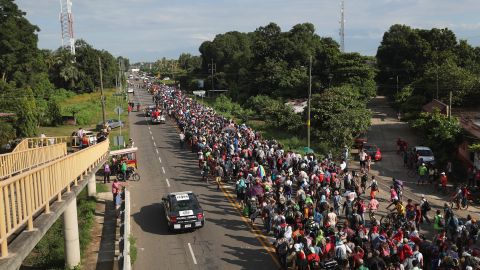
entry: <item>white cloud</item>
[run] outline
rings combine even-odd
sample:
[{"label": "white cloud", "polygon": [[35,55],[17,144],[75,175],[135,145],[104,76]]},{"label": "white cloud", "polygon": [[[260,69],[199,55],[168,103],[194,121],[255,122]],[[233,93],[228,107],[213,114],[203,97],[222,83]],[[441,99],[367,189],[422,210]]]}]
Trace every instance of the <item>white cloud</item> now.
[{"label": "white cloud", "polygon": [[[129,57],[133,60],[155,60],[147,57],[176,57],[182,52],[198,53],[198,48],[203,41],[213,39],[216,34],[232,31],[250,32],[270,22],[275,22],[286,32],[296,23],[310,22],[314,24],[319,35],[328,36],[338,40],[340,0],[297,0],[293,1],[281,0],[201,0],[178,0],[172,1],[150,0],[73,0],[74,30],[77,38],[82,38],[93,45]],[[479,0],[345,0],[346,28],[346,47],[348,51],[357,51],[374,55],[384,32],[393,24],[400,23],[416,27],[427,28],[436,27],[441,28],[448,27],[455,31],[459,38],[473,36],[480,27],[480,22],[477,15],[480,11]],[[42,29],[39,35],[41,47],[53,49],[60,45],[60,28],[58,18],[60,6],[58,0],[16,0],[19,7],[27,12],[27,18]]]}]

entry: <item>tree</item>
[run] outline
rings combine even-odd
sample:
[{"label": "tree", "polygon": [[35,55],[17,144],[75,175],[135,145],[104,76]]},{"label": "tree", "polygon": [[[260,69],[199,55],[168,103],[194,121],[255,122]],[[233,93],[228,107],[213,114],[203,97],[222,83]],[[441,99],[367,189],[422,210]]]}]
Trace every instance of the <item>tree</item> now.
[{"label": "tree", "polygon": [[315,139],[327,143],[331,148],[335,149],[345,145],[351,145],[355,135],[368,129],[370,122],[371,112],[366,107],[366,103],[362,101],[361,95],[358,89],[348,86],[336,87],[325,90],[323,93],[313,95],[311,102],[311,116],[312,134]]},{"label": "tree", "polygon": [[412,127],[420,132],[427,145],[429,145],[435,153],[437,160],[444,162],[452,158],[452,156],[456,151],[461,139],[462,130],[457,117],[449,117],[436,110],[435,111],[431,113],[425,112],[421,113],[419,117],[411,123]]},{"label": "tree", "polygon": [[[25,12],[20,11],[13,0],[0,0],[0,80],[7,82],[13,79],[15,72],[25,74],[33,72],[37,70],[35,63],[38,63],[39,56],[39,51],[37,47],[38,38],[36,34],[40,29],[36,26],[31,24],[25,17]],[[26,81],[19,81],[20,84]]]}]

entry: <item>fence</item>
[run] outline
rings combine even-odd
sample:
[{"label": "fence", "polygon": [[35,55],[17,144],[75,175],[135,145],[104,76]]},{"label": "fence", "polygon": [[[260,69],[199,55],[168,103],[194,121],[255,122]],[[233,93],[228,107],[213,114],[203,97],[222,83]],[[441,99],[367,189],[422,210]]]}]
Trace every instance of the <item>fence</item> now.
[{"label": "fence", "polygon": [[42,212],[46,213],[50,213],[50,205],[55,199],[60,200],[63,192],[69,192],[72,184],[77,186],[77,181],[82,178],[84,174],[88,172],[108,156],[109,140],[100,143],[63,157],[53,162],[48,163],[0,182],[0,237],[1,257],[8,257],[8,239],[11,235],[24,229],[33,230],[33,217]]},{"label": "fence", "polygon": [[6,154],[0,155],[0,180],[13,176],[15,174],[20,173],[35,167],[57,159],[67,155],[67,148],[65,143],[60,143],[58,144],[54,144],[40,148],[27,149]]},{"label": "fence", "polygon": [[123,250],[121,250],[121,259],[123,259],[123,263],[121,264],[122,268],[120,269],[125,270],[131,270],[130,245],[130,195],[129,191],[126,187],[123,194],[125,194],[124,201],[124,206],[122,218],[123,218],[123,229],[121,232],[121,237],[123,240]]},{"label": "fence", "polygon": [[40,137],[28,138],[24,139],[16,146],[12,152],[17,152],[27,150],[32,148],[36,148],[43,147],[51,145],[65,143],[69,146],[75,146],[77,145],[71,145],[76,143],[75,142],[74,137],[70,136],[61,136],[59,137],[46,137],[42,138]]}]

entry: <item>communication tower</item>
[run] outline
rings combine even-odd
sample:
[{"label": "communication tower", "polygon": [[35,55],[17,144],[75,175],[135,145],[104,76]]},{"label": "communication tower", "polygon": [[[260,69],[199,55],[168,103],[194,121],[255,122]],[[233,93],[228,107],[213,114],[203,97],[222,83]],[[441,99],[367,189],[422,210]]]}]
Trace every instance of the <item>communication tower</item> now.
[{"label": "communication tower", "polygon": [[342,52],[346,51],[345,50],[344,35],[345,37],[345,25],[344,8],[344,0],[342,0],[341,3],[341,13],[340,28],[339,32],[340,36],[340,47]]},{"label": "communication tower", "polygon": [[60,14],[61,29],[62,39],[62,47],[68,48],[73,55],[75,55],[75,42],[73,29],[73,25],[72,4],[72,0],[60,0],[61,9]]}]

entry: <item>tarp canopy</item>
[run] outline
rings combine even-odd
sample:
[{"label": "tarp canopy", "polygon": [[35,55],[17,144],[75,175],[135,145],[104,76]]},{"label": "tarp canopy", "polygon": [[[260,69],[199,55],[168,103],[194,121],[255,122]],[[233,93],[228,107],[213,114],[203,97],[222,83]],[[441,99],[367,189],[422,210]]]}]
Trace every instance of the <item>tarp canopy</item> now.
[{"label": "tarp canopy", "polygon": [[133,147],[129,148],[123,149],[112,151],[110,151],[110,156],[124,155],[125,154],[134,153],[139,149],[136,147]]}]

